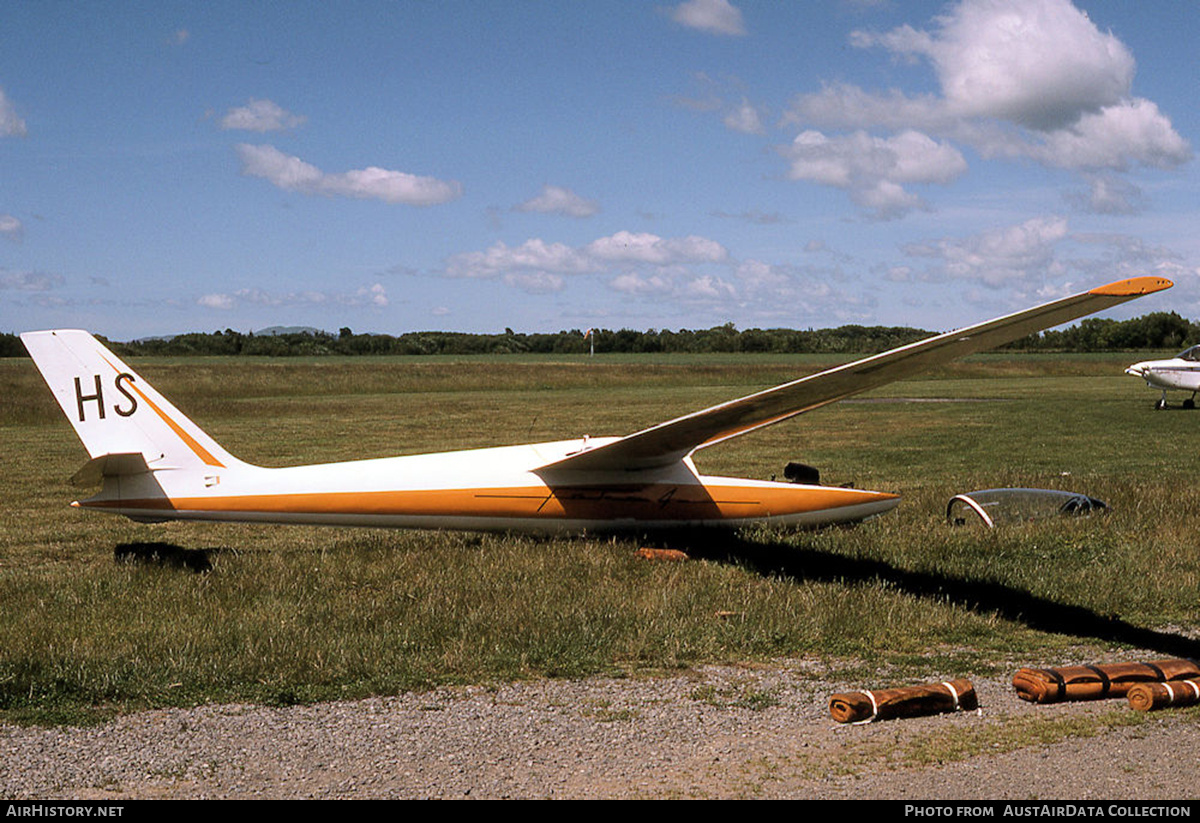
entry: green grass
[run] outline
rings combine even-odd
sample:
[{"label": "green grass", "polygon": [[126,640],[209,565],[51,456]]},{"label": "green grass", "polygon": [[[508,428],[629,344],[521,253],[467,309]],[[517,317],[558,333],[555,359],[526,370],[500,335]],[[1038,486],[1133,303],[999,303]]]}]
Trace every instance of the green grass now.
[{"label": "green grass", "polygon": [[[1200,498],[1190,446],[1200,413],[1151,411],[1155,394],[1120,372],[1134,355],[1062,356],[997,354],[978,357],[699,453],[703,471],[767,478],[793,458],[820,467],[826,482],[902,492],[901,509],[860,527],[817,532],[755,531],[689,543],[694,562],[661,565],[635,559],[638,541],[198,524],[141,525],[67,507],[82,491],[66,483],[86,457],[28,360],[0,360],[0,495],[0,721],[79,722],[142,707],[238,700],[282,704],[544,676],[637,675],[695,665],[805,656],[912,675],[949,671],[992,673],[1009,662],[1055,662],[1085,646],[1098,655],[1115,646],[1143,646],[1163,655],[1200,653],[1180,632],[1195,632],[1200,573]],[[830,365],[832,358],[388,358],[289,360],[198,358],[139,361],[134,367],[236,455],[270,466],[627,432]],[[1105,518],[1037,523],[990,533],[944,525],[945,502],[957,491],[1005,485],[1069,488],[1098,496],[1114,508]],[[211,572],[113,561],[117,544],[156,540],[209,555]],[[710,701],[765,700],[765,696],[710,695]]]}]

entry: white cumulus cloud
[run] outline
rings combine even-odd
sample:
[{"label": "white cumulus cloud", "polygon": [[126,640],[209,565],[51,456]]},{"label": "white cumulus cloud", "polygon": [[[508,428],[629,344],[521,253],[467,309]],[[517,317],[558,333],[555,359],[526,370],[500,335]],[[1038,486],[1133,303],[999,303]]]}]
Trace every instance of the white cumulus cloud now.
[{"label": "white cumulus cloud", "polygon": [[386,289],[382,284],[377,283],[349,292],[326,292],[311,290],[299,292],[273,293],[257,288],[245,288],[236,290],[231,293],[211,293],[203,295],[196,299],[196,303],[202,307],[220,310],[231,310],[240,305],[254,305],[272,307],[285,307],[311,305],[330,305],[356,307],[370,306],[385,307],[389,305]]},{"label": "white cumulus cloud", "polygon": [[1084,114],[1072,125],[1046,134],[1042,143],[1029,149],[1029,155],[1049,165],[1073,169],[1100,169],[1123,170],[1136,163],[1163,169],[1181,164],[1190,157],[1190,146],[1174,129],[1169,121],[1152,101],[1136,99]]},{"label": "white cumulus cloud", "polygon": [[1125,179],[1106,174],[1086,176],[1090,188],[1085,192],[1071,192],[1066,195],[1066,199],[1085,212],[1100,214],[1135,214],[1143,208],[1144,195],[1140,188]]},{"label": "white cumulus cloud", "polygon": [[737,295],[737,291],[735,286],[722,278],[711,275],[701,275],[687,281],[683,287],[683,292],[686,297],[711,300],[734,299]]},{"label": "white cumulus cloud", "polygon": [[449,202],[461,196],[463,187],[459,183],[374,167],[340,173],[327,173],[297,157],[288,155],[269,145],[238,144],[236,150],[242,163],[242,174],[264,179],[281,189],[302,193],[380,200],[391,203],[425,206]]},{"label": "white cumulus cloud", "polygon": [[540,272],[557,275],[586,273],[595,270],[595,264],[583,252],[560,243],[548,243],[535,237],[516,247],[511,247],[503,242],[498,242],[483,252],[467,252],[454,255],[447,261],[446,272],[449,276],[475,278],[490,278],[517,270],[529,272]]},{"label": "white cumulus cloud", "polygon": [[929,259],[931,267],[925,276],[932,279],[952,278],[978,282],[994,288],[1033,281],[1048,273],[1061,273],[1055,255],[1056,247],[1068,237],[1068,220],[1059,216],[1032,218],[1021,223],[992,230],[964,238],[957,238],[910,244],[903,250],[911,257]]},{"label": "white cumulus cloud", "polygon": [[[881,47],[897,55],[930,65],[937,79],[938,92],[911,95],[895,89],[880,93],[844,83],[829,83],[819,91],[796,97],[783,120],[811,131],[834,129],[912,131],[973,148],[985,159],[1031,159],[1045,166],[1089,173],[1126,171],[1137,165],[1168,169],[1191,160],[1191,147],[1155,103],[1131,94],[1136,64],[1128,48],[1111,32],[1104,32],[1068,0],[959,0],[925,30],[904,26],[882,33],[857,31],[850,42],[860,48]],[[794,173],[794,177],[847,188],[861,205],[868,200],[892,202],[885,188],[903,181],[888,175],[878,176],[882,186],[860,188]]]},{"label": "white cumulus cloud", "polygon": [[938,19],[937,32],[916,31],[907,25],[883,35],[856,32],[853,42],[860,46],[878,44],[898,53],[925,56],[933,62],[948,109],[964,117],[995,117],[1042,131],[1061,127],[1076,121],[1083,113],[1119,102],[1129,94],[1136,64],[1130,52],[1113,34],[1100,32],[1087,16],[1067,0],[963,0]]},{"label": "white cumulus cloud", "polygon": [[25,121],[18,115],[14,107],[2,88],[0,88],[0,136],[14,136],[23,137],[27,135],[27,129]]},{"label": "white cumulus cloud", "polygon": [[670,294],[675,288],[674,278],[662,273],[643,274],[635,272],[625,272],[615,277],[610,281],[609,286],[616,291],[635,296],[662,295]]},{"label": "white cumulus cloud", "polygon": [[725,115],[723,122],[730,130],[748,134],[762,134],[766,132],[761,111],[744,98],[737,107]]},{"label": "white cumulus cloud", "polygon": [[0,236],[7,237],[8,239],[18,241],[22,239],[24,232],[24,226],[21,220],[9,214],[0,215]]},{"label": "white cumulus cloud", "polygon": [[229,310],[233,308],[235,304],[235,300],[232,295],[220,293],[211,293],[202,296],[197,299],[197,304],[203,307],[222,310]]},{"label": "white cumulus cloud", "polygon": [[301,125],[306,121],[305,117],[292,114],[273,101],[252,99],[244,106],[230,109],[220,121],[221,128],[228,130],[242,130],[262,133],[292,129]]},{"label": "white cumulus cloud", "polygon": [[846,190],[854,201],[881,219],[897,217],[921,206],[921,199],[905,189],[908,184],[948,184],[968,169],[962,153],[946,142],[939,142],[920,132],[907,130],[888,138],[875,137],[863,131],[833,137],[808,129],[780,151],[790,162],[789,177],[795,180],[805,180]]},{"label": "white cumulus cloud", "polygon": [[594,201],[583,198],[570,189],[546,184],[537,196],[514,207],[516,211],[555,214],[578,218],[592,217],[600,211],[599,205]]},{"label": "white cumulus cloud", "polygon": [[745,36],[747,32],[741,11],[726,0],[688,0],[671,9],[671,19],[684,26],[708,33],[731,36]]},{"label": "white cumulus cloud", "polygon": [[711,274],[693,269],[713,265],[724,266],[730,263],[729,251],[718,242],[700,236],[662,237],[654,234],[621,231],[578,247],[532,238],[517,246],[497,242],[484,251],[459,253],[447,259],[444,269],[446,276],[498,280],[527,292],[540,293],[562,290],[568,276],[595,275],[608,276],[611,289],[630,294],[701,294],[722,288],[722,281]]},{"label": "white cumulus cloud", "polygon": [[720,262],[728,258],[728,251],[720,244],[710,239],[696,236],[689,236],[681,238],[665,238],[649,233],[636,233],[622,231],[610,236],[595,240],[585,248],[585,253],[596,259],[611,262],[645,263],[660,266],[685,263]]},{"label": "white cumulus cloud", "polygon": [[508,285],[514,287],[531,294],[543,294],[561,291],[565,285],[565,281],[561,276],[542,271],[507,272],[504,276],[504,282]]},{"label": "white cumulus cloud", "polygon": [[10,290],[26,292],[43,292],[53,290],[65,284],[65,278],[61,275],[37,271],[8,272],[0,269],[0,290]]}]

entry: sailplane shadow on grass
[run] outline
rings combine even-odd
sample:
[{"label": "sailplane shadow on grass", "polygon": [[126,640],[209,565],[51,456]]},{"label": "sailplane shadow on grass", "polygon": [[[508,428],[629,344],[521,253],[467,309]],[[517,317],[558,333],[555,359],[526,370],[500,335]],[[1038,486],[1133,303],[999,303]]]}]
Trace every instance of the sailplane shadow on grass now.
[{"label": "sailplane shadow on grass", "polygon": [[907,570],[882,561],[847,557],[825,551],[780,543],[762,543],[739,538],[726,542],[697,541],[690,546],[691,556],[743,565],[759,574],[780,576],[799,581],[814,581],[854,585],[886,581],[900,591],[921,598],[935,598],[940,602],[948,602],[981,614],[993,614],[1042,632],[1088,638],[1145,649],[1173,657],[1200,659],[1200,641],[1177,634],[1140,627],[1114,616],[1106,616],[1080,606],[1056,602],[998,582],[960,578],[938,573]]},{"label": "sailplane shadow on grass", "polygon": [[201,549],[189,549],[170,543],[154,541],[155,542],[132,542],[118,544],[114,550],[114,560],[118,563],[124,563],[184,570],[197,573],[212,571],[210,556],[220,553],[222,549],[215,548]]}]

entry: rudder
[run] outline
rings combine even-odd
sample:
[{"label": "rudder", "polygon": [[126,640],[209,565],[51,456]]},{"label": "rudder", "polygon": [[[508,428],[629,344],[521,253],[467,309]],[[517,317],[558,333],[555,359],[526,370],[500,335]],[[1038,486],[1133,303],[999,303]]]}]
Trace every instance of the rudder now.
[{"label": "rudder", "polygon": [[75,330],[48,330],[20,334],[21,339],[55,398],[93,460],[109,455],[142,454],[149,469],[219,469],[241,464],[87,331]]}]

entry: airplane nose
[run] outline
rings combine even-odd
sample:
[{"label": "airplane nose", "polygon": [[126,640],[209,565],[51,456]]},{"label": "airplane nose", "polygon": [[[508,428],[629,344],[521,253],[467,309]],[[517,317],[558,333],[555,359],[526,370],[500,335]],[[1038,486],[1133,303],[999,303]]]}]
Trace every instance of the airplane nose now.
[{"label": "airplane nose", "polygon": [[1144,378],[1146,373],[1146,367],[1144,363],[1139,363],[1132,365],[1125,370],[1125,373],[1135,376],[1142,377]]}]

